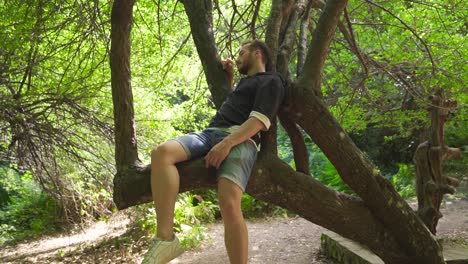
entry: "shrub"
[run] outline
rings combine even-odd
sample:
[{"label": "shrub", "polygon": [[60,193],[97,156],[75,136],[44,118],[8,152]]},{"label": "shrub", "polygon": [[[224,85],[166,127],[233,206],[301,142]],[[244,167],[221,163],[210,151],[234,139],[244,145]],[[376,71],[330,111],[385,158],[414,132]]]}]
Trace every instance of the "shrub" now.
[{"label": "shrub", "polygon": [[390,181],[391,181],[395,188],[403,198],[408,198],[416,195],[415,182],[415,170],[413,165],[403,164],[398,164],[399,169],[398,172],[390,177]]},{"label": "shrub", "polygon": [[30,173],[26,173],[22,175],[7,167],[3,166],[0,170],[2,172],[0,180],[5,189],[9,194],[10,198],[10,202],[6,205],[0,208],[0,245],[9,242],[13,242],[17,240],[32,237],[37,237],[42,234],[51,231],[56,230],[58,226],[56,219],[59,211],[57,203],[52,198],[42,191],[38,183],[34,181]]},{"label": "shrub", "polygon": [[[201,196],[189,192],[180,194],[175,206],[174,223],[174,228],[183,246],[187,248],[199,246],[201,242],[205,237],[206,229],[203,225],[205,223],[210,223],[214,221],[217,208],[211,201],[204,200]],[[138,206],[138,209],[142,215],[138,220],[138,224],[142,230],[152,234],[157,234],[156,215],[153,205],[151,204]]]}]

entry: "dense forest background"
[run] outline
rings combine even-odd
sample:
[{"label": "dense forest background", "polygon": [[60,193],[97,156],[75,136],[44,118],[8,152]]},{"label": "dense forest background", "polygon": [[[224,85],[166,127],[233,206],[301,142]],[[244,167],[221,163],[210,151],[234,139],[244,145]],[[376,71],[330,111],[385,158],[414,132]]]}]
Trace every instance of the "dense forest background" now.
[{"label": "dense forest background", "polygon": [[[38,0],[34,1],[4,1],[0,3],[1,22],[0,70],[0,244],[58,229],[67,224],[107,218],[115,211],[112,196],[114,165],[113,120],[109,62],[111,1],[54,1]],[[403,197],[415,196],[413,156],[416,146],[427,138],[429,96],[438,88],[442,88],[450,99],[457,100],[458,106],[446,128],[446,145],[462,148],[464,160],[445,162],[445,172],[460,179],[466,178],[468,141],[467,101],[467,50],[465,39],[468,30],[467,7],[462,1],[350,1],[332,42],[323,76],[323,100],[355,142],[394,185]],[[177,1],[140,0],[135,3],[132,36],[131,64],[136,126],[140,157],[148,165],[150,151],[155,145],[173,137],[201,129],[206,126],[215,109],[191,35],[189,24],[182,4]],[[263,38],[271,4],[266,1],[215,1],[214,26],[220,54],[226,58],[235,58],[239,43],[248,38]],[[201,222],[217,217],[216,196],[212,191],[196,191],[181,195],[177,215],[179,232],[199,234]],[[329,161],[307,136],[311,175],[339,191],[351,193]],[[243,207],[246,214],[273,213],[288,213],[245,195]],[[285,132],[280,128],[278,138],[279,157],[295,167],[289,140]],[[144,216],[140,226],[154,231],[154,213],[149,205],[137,209]],[[319,11],[312,9],[309,19],[315,22]],[[187,235],[187,244],[197,240],[196,236]],[[314,29],[312,22],[306,32],[309,38]],[[292,51],[292,58],[299,52],[297,48]],[[467,198],[466,191],[456,194]],[[302,69],[291,69],[295,74]]]}]

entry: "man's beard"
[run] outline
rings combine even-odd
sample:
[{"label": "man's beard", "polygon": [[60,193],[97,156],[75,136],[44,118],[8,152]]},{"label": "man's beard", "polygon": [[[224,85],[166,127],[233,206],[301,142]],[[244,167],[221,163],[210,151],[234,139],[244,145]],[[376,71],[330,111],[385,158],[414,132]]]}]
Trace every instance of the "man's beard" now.
[{"label": "man's beard", "polygon": [[240,68],[238,68],[239,73],[245,75],[247,75],[249,70],[250,69],[252,64],[250,60],[247,60],[243,62]]}]

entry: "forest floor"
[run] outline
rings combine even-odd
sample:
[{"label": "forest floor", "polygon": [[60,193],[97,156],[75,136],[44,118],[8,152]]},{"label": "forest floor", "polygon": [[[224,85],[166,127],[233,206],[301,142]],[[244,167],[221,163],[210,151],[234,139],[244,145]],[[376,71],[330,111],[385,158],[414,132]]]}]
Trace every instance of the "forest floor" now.
[{"label": "forest floor", "polygon": [[[0,263],[140,263],[151,239],[135,229],[129,213],[124,210],[112,216],[107,222],[99,221],[79,230],[29,241],[23,241],[15,245],[11,245],[0,248]],[[250,246],[249,251],[249,263],[253,264],[268,263],[277,264],[281,263],[300,264],[310,263],[327,264],[335,263],[320,252],[320,236],[325,229],[309,222],[299,217],[273,217],[258,219],[248,220]],[[444,216],[440,221],[438,227],[438,234],[445,239],[453,242],[468,244],[468,200],[455,197],[449,197],[444,200],[441,209]],[[187,251],[178,258],[169,263],[179,263],[210,264],[229,263],[224,247],[222,222],[207,225],[208,238],[202,242],[202,246]],[[416,202],[410,202],[411,206],[416,207]]]}]

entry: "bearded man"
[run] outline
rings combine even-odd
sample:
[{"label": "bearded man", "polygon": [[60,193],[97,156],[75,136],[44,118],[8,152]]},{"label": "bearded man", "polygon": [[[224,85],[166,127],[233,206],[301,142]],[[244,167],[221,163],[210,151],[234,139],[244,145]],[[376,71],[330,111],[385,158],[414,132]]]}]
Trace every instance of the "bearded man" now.
[{"label": "bearded man", "polygon": [[[146,254],[143,263],[154,263],[161,264],[166,263],[183,253],[183,249],[173,231],[174,213],[176,199],[179,191],[179,175],[175,165],[180,162],[205,156],[205,164],[207,168],[211,166],[215,168],[218,185],[219,206],[224,224],[225,243],[230,263],[235,264],[246,264],[248,256],[248,232],[241,208],[241,199],[246,187],[254,164],[256,159],[259,140],[259,132],[268,130],[286,94],[284,80],[278,73],[266,71],[270,53],[264,42],[257,40],[242,42],[238,56],[235,62],[239,73],[247,76],[241,79],[237,85],[228,96],[209,124],[208,128],[198,133],[193,133],[170,140],[156,147],[151,153],[151,187],[157,215],[157,238]],[[227,74],[232,86],[233,82],[234,65],[231,60],[222,61],[223,67]]]}]

